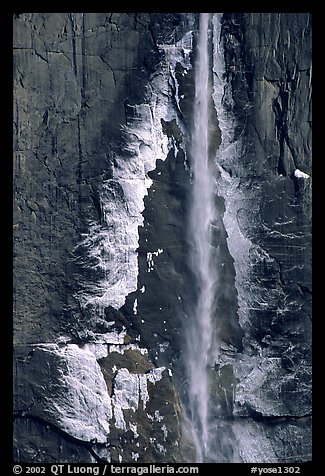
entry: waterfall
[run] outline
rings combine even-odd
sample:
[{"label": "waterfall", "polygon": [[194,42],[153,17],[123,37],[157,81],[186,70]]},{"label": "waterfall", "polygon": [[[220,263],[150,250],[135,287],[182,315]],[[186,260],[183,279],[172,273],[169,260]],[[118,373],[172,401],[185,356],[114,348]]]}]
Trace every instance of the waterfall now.
[{"label": "waterfall", "polygon": [[214,348],[216,343],[213,320],[214,316],[214,300],[216,288],[216,274],[213,259],[212,234],[213,224],[215,220],[214,189],[215,180],[212,166],[209,160],[208,134],[209,126],[209,104],[212,99],[209,90],[209,70],[208,35],[209,13],[200,13],[200,21],[195,70],[195,95],[193,129],[192,134],[191,155],[193,179],[189,232],[191,243],[191,266],[196,279],[198,293],[186,331],[186,359],[188,386],[189,412],[193,436],[196,448],[198,462],[204,462],[208,459],[211,443],[211,438],[209,425],[210,417],[210,396],[209,373],[215,362]]}]

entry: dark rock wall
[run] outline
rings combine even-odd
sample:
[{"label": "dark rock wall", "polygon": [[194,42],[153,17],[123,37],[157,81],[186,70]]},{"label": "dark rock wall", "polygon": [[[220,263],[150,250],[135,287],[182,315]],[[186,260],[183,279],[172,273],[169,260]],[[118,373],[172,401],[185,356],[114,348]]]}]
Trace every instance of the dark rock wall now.
[{"label": "dark rock wall", "polygon": [[[173,45],[196,26],[196,14],[95,13],[53,14],[24,13],[14,18],[14,327],[16,395],[15,402],[15,461],[36,462],[111,461],[184,461],[180,436],[182,421],[179,397],[182,374],[182,321],[193,296],[191,272],[188,266],[186,224],[190,178],[188,158],[186,153],[193,103],[193,73],[179,62],[173,71],[162,45]],[[311,20],[309,14],[229,14],[222,17],[226,73],[225,108],[234,116],[236,148],[220,165],[227,177],[227,187],[220,177],[217,206],[225,212],[220,253],[227,253],[225,276],[231,283],[225,292],[220,291],[218,307],[222,312],[220,364],[214,369],[215,395],[221,409],[220,440],[227,461],[295,462],[310,460],[311,183]],[[78,296],[86,283],[96,282],[98,273],[79,264],[85,250],[78,248],[91,223],[103,223],[102,184],[112,179],[127,140],[120,129],[138,120],[138,105],[151,104],[156,77],[163,79],[173,114],[160,120],[163,136],[174,145],[147,175],[154,182],[144,199],[143,226],[139,226],[138,285],[119,310],[109,306],[99,315],[81,305]],[[71,390],[82,377],[84,404]],[[84,429],[88,403],[96,421]],[[92,394],[87,368],[94,376],[97,395]],[[80,406],[80,415],[71,406],[62,389]],[[115,334],[107,341],[103,336],[113,321]],[[105,419],[113,418],[108,439]],[[72,413],[76,428],[65,416]],[[231,309],[231,322],[227,321],[227,308]]]}]

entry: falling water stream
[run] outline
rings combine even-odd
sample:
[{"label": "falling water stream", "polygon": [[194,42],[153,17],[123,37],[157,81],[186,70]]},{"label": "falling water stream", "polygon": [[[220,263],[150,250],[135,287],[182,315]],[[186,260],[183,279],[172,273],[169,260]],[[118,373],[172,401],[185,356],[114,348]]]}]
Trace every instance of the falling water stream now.
[{"label": "falling water stream", "polygon": [[188,375],[188,391],[190,419],[192,428],[192,434],[196,448],[198,462],[208,461],[211,444],[210,415],[210,397],[209,370],[214,364],[214,349],[216,341],[213,322],[214,312],[213,306],[216,289],[216,274],[213,260],[212,231],[215,218],[214,191],[214,175],[209,159],[208,135],[209,125],[209,103],[212,99],[209,93],[209,69],[208,36],[209,13],[200,13],[200,21],[195,70],[195,97],[191,152],[193,177],[189,235],[192,243],[191,262],[192,268],[195,275],[198,291],[197,297],[186,334],[187,354],[186,362]]}]

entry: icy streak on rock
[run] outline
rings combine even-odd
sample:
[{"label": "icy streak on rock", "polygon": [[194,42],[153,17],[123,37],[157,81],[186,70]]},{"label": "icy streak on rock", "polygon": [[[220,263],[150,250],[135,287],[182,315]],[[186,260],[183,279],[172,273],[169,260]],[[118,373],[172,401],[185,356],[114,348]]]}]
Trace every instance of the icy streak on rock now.
[{"label": "icy streak on rock", "polygon": [[249,270],[249,253],[252,246],[251,242],[243,234],[239,226],[238,219],[238,213],[243,205],[244,199],[243,193],[240,188],[240,179],[229,174],[226,169],[232,161],[240,152],[241,144],[240,139],[235,141],[234,134],[235,120],[230,108],[225,108],[225,101],[230,105],[233,103],[231,93],[227,88],[225,79],[226,75],[223,49],[224,47],[221,36],[221,14],[214,14],[212,19],[213,29],[213,98],[218,117],[218,121],[221,133],[221,143],[216,156],[217,166],[219,167],[220,175],[217,181],[218,194],[224,198],[225,202],[225,210],[223,218],[223,222],[227,233],[227,243],[230,254],[234,260],[236,269],[235,284],[238,295],[238,301],[239,309],[238,311],[240,323],[244,323],[247,318],[245,310],[247,299],[247,290],[245,284]]},{"label": "icy streak on rock", "polygon": [[[95,440],[100,443],[106,443],[110,428],[109,422],[113,416],[111,399],[108,394],[104,377],[93,353],[87,349],[81,349],[77,344],[69,344],[61,348],[55,344],[44,344],[37,349],[44,354],[42,358],[50,369],[54,364],[58,371],[58,377],[48,375],[49,381],[43,380],[42,385],[49,386],[48,391],[49,399],[43,389],[40,394],[39,402],[42,417],[54,422],[65,432],[78,439],[85,441]],[[39,387],[35,386],[35,396]]]},{"label": "icy streak on rock", "polygon": [[135,412],[139,407],[140,402],[142,401],[142,406],[144,410],[149,399],[149,396],[147,386],[148,381],[154,384],[162,378],[162,372],[166,369],[163,367],[161,368],[153,369],[145,374],[132,374],[125,368],[120,369],[114,379],[114,392],[112,399],[116,427],[126,431],[126,424],[124,417],[123,410],[132,410]]},{"label": "icy streak on rock", "polygon": [[139,374],[139,384],[140,398],[142,402],[142,409],[144,410],[146,407],[147,403],[149,400],[149,396],[147,386],[147,379],[146,375],[142,374]]},{"label": "icy streak on rock", "polygon": [[[311,413],[312,407],[310,387],[311,379],[311,368],[308,366],[301,366],[288,374],[283,365],[283,357],[246,356],[235,368],[235,374],[240,382],[237,386],[234,398],[234,416],[248,416],[252,411],[257,414],[267,417],[284,417],[290,414],[300,417]],[[286,402],[282,396],[287,393],[291,393],[291,398],[290,402]]]},{"label": "icy streak on rock", "polygon": [[176,62],[180,63],[187,69],[191,68],[189,53],[192,41],[192,32],[185,34],[185,38],[174,45],[159,45],[167,54],[158,71],[150,78],[147,90],[147,102],[131,106],[133,110],[132,118],[128,117],[126,126],[121,126],[121,134],[125,140],[123,155],[115,154],[112,178],[104,181],[99,191],[102,216],[102,223],[93,222],[89,224],[89,230],[74,252],[80,251],[82,266],[97,270],[102,277],[93,282],[85,283],[83,291],[76,296],[82,306],[100,314],[105,307],[111,306],[118,310],[124,305],[126,296],[137,289],[138,265],[137,249],[139,236],[138,229],[143,223],[144,198],[153,182],[147,174],[156,168],[156,160],[165,160],[170,149],[174,146],[164,133],[162,128],[161,119],[168,121],[175,120],[182,131],[183,126],[175,109],[174,97],[170,93],[169,79],[175,76]]},{"label": "icy streak on rock", "polygon": [[[135,374],[124,368],[117,370],[114,378],[113,393],[110,397],[100,366],[96,360],[102,358],[101,353],[88,345],[79,346],[75,344],[68,344],[59,346],[55,344],[39,344],[32,348],[42,362],[44,369],[39,370],[41,380],[36,379],[31,382],[33,394],[38,403],[33,406],[31,413],[35,416],[44,418],[58,426],[64,432],[82,441],[95,441],[99,443],[107,443],[112,425],[123,431],[127,431],[128,427],[125,419],[124,410],[131,410],[136,413],[140,405],[144,410],[149,400],[148,383],[154,384],[162,378],[164,367],[151,369],[147,373]],[[131,427],[128,421],[129,426],[136,436],[136,427]],[[48,372],[55,367],[55,372]]]}]

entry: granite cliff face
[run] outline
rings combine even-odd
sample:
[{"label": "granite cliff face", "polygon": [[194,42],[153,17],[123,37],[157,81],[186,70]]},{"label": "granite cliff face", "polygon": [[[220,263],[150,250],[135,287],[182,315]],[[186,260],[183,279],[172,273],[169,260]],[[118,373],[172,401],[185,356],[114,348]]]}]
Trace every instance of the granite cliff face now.
[{"label": "granite cliff face", "polygon": [[[14,17],[14,247],[15,445],[14,460],[25,462],[174,462],[195,461],[193,445],[186,431],[186,389],[182,342],[186,317],[195,297],[195,280],[188,261],[189,241],[187,222],[192,177],[189,150],[193,113],[195,49],[198,23],[198,14],[92,13],[48,14],[24,13]],[[218,172],[216,182],[216,205],[220,216],[215,238],[216,266],[221,280],[216,301],[216,329],[221,342],[218,360],[211,374],[217,411],[215,424],[220,431],[216,443],[220,449],[220,462],[298,462],[311,460],[310,436],[311,394],[311,23],[310,14],[227,14],[221,17],[221,66],[215,56],[212,84],[224,89],[221,103],[215,94],[211,122],[211,149]]]}]

